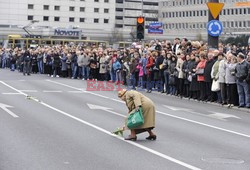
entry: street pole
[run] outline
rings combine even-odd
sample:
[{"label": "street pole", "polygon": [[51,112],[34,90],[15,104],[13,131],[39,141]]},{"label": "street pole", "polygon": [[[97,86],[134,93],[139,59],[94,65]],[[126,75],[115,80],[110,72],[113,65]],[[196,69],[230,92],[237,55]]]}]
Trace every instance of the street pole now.
[{"label": "street pole", "polygon": [[[144,17],[144,16],[143,15],[143,2],[145,1],[142,0],[141,7],[141,16]],[[144,49],[144,40],[142,40],[141,41],[142,44],[141,44]],[[146,26],[146,19],[144,18],[144,23]],[[145,40],[145,32],[144,34],[144,38]]]},{"label": "street pole", "polygon": [[[208,34],[208,48],[218,49],[219,37],[218,35],[218,37],[214,37]],[[207,10],[209,11],[208,22],[212,20],[214,20],[214,19],[210,11],[211,10]],[[219,3],[219,0],[209,0],[209,2],[218,3]],[[219,20],[219,14],[218,17],[217,16],[216,20]]]}]

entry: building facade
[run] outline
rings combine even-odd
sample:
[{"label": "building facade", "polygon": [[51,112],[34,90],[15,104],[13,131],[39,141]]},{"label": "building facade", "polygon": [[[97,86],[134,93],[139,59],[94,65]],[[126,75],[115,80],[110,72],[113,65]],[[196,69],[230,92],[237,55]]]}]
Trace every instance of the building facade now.
[{"label": "building facade", "polygon": [[[144,16],[145,18],[145,25],[147,26],[149,23],[158,21],[158,8],[159,0],[116,0],[116,8],[115,25],[116,29],[123,33],[123,37],[125,40],[128,39],[133,39],[134,36],[135,38],[136,24],[136,18],[140,16]],[[149,36],[145,30],[145,39],[151,38],[153,38]]]},{"label": "building facade", "polygon": [[23,27],[30,26],[26,28],[30,33],[38,35],[47,36],[61,36],[58,33],[58,29],[62,29],[61,33],[65,32],[70,33],[75,29],[81,33],[81,35],[77,34],[66,35],[73,38],[99,39],[103,39],[108,40],[111,35],[111,30],[113,30],[115,26],[115,0],[0,0],[0,4],[1,8],[0,13],[0,35],[3,36],[10,34],[25,34]]},{"label": "building facade", "polygon": [[[161,0],[159,6],[159,21],[163,22],[164,33],[163,37],[167,38],[172,39],[176,37],[185,37],[190,39],[207,40],[207,29],[208,17],[209,13],[208,8],[206,4],[209,0]],[[225,4],[223,9],[220,14],[220,20],[223,24],[224,29],[221,38],[225,38],[229,36],[244,34],[250,34],[250,6],[244,5],[241,6],[240,3],[247,0],[221,0],[219,1]]]}]

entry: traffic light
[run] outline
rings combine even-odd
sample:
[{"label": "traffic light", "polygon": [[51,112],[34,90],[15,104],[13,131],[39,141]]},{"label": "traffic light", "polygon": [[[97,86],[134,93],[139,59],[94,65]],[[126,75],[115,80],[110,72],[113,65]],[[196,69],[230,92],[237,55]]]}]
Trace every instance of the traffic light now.
[{"label": "traffic light", "polygon": [[144,17],[137,17],[137,39],[141,40],[144,39],[144,35],[145,27],[144,28],[145,22]]}]

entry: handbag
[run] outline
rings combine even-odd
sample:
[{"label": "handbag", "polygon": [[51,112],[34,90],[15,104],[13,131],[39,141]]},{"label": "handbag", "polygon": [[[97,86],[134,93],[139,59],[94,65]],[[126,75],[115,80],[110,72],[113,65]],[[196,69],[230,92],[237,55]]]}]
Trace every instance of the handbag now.
[{"label": "handbag", "polygon": [[127,126],[129,129],[133,129],[138,127],[144,124],[144,119],[142,113],[142,109],[140,106],[139,110],[129,114],[128,119]]},{"label": "handbag", "polygon": [[215,92],[220,91],[220,85],[218,80],[213,80],[211,88],[211,91]]},{"label": "handbag", "polygon": [[196,72],[197,75],[203,75],[204,73],[204,69],[198,68]]},{"label": "handbag", "polygon": [[192,82],[192,78],[193,78],[191,74],[187,76],[189,77],[186,79],[190,82]]}]

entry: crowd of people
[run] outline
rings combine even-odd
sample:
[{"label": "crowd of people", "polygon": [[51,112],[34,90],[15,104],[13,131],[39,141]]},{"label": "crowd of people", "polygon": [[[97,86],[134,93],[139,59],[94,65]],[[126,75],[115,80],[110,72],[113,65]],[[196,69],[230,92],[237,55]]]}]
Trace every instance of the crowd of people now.
[{"label": "crowd of people", "polygon": [[155,40],[143,47],[133,42],[130,47],[126,49],[117,49],[97,47],[84,47],[80,45],[59,45],[39,47],[30,49],[24,49],[16,48],[12,49],[0,47],[0,64],[1,68],[8,68],[12,71],[18,70],[25,75],[30,75],[31,73],[46,74],[52,77],[60,77],[85,80],[90,80],[111,81],[117,83],[122,83],[128,87],[137,90],[145,88],[149,94],[153,90],[171,95],[193,99],[206,102],[216,102],[229,107],[235,106],[250,108],[250,46],[244,47],[240,45],[228,44],[219,44],[219,48],[215,50],[207,50],[207,44],[199,41],[190,41],[185,38],[181,39],[177,38],[172,42]]}]

